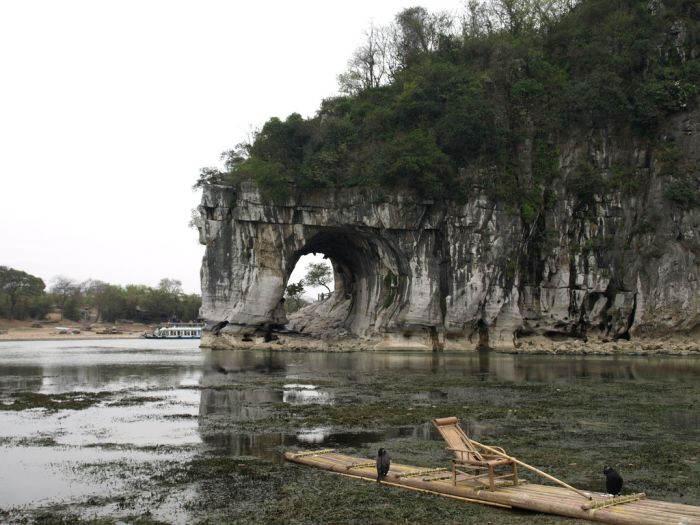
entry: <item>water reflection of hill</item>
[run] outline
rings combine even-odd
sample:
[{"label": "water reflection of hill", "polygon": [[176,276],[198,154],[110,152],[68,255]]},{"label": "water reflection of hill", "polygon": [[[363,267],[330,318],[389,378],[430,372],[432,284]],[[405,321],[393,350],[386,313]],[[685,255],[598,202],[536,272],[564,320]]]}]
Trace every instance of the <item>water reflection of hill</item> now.
[{"label": "water reflection of hill", "polygon": [[[271,404],[301,405],[335,403],[334,391],[323,385],[313,384],[320,379],[336,386],[368,383],[403,372],[408,375],[425,373],[451,379],[451,387],[414,393],[411,398],[414,403],[430,403],[454,396],[454,378],[462,378],[465,387],[483,382],[554,383],[576,380],[597,381],[680,380],[700,377],[700,359],[676,357],[618,357],[505,355],[486,352],[462,354],[394,353],[348,353],[338,354],[243,351],[223,352],[203,350],[204,355],[199,430],[204,442],[223,453],[235,455],[251,455],[279,462],[281,450],[291,446],[313,448],[324,447],[348,447],[365,448],[368,454],[372,453],[372,444],[396,437],[414,437],[424,440],[437,438],[431,424],[393,428],[380,432],[335,432],[329,427],[288,429],[284,432],[262,434],[240,430],[238,423],[254,423],[269,416]],[[462,422],[468,432],[476,435],[489,434],[489,423],[466,420]],[[241,389],[245,382],[256,382],[256,377],[276,383],[278,387]],[[680,425],[691,423],[685,418],[674,423]]]},{"label": "water reflection of hill", "polygon": [[227,352],[203,350],[206,369],[220,371],[227,374],[255,374],[281,376],[292,380],[317,379],[320,375],[341,376],[355,382],[372,381],[371,373],[390,370],[398,373],[402,371],[428,371],[448,377],[462,376],[479,380],[479,376],[488,376],[489,380],[523,382],[554,382],[575,379],[603,380],[622,379],[659,379],[680,380],[686,378],[700,377],[700,359],[689,357],[650,357],[634,356],[616,357],[521,355],[497,354],[486,351],[475,353],[360,353],[300,353],[245,351]]},{"label": "water reflection of hill", "polygon": [[184,382],[197,382],[200,374],[201,357],[195,343],[178,341],[157,341],[152,344],[144,340],[97,341],[40,341],[4,342],[0,344],[0,390],[39,391],[50,393],[83,390],[95,390],[118,391],[135,388],[142,389],[165,389]]},{"label": "water reflection of hill", "polygon": [[8,392],[17,391],[30,391],[35,392],[41,390],[42,380],[42,368],[38,366],[4,366],[0,365],[0,392],[4,391]]},{"label": "water reflection of hill", "polygon": [[367,452],[371,454],[371,444],[395,437],[414,437],[422,439],[431,439],[433,432],[431,423],[395,428],[379,432],[335,432],[329,427],[301,428],[264,434],[242,430],[239,423],[254,423],[271,415],[270,404],[283,403],[292,406],[308,404],[329,404],[334,402],[334,394],[323,387],[307,383],[284,383],[281,388],[257,388],[242,389],[238,383],[241,375],[275,374],[285,375],[290,369],[297,378],[295,363],[285,363],[285,359],[273,359],[268,355],[249,355],[235,356],[230,353],[217,353],[215,359],[206,359],[201,384],[199,430],[203,441],[219,453],[244,456],[250,455],[277,462],[282,461],[281,451],[286,447],[294,446],[303,448],[334,447],[346,447],[367,448]]},{"label": "water reflection of hill", "polygon": [[232,422],[243,422],[254,421],[266,417],[268,412],[263,405],[267,403],[277,403],[282,402],[282,391],[260,389],[250,390],[238,390],[202,389],[201,396],[199,415],[204,416],[214,415],[225,416]]}]

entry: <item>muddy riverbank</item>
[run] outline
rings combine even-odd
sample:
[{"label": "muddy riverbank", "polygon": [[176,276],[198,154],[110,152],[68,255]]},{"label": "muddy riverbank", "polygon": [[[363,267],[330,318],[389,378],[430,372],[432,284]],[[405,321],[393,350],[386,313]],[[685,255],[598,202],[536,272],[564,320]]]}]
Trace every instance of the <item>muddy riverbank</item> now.
[{"label": "muddy riverbank", "polygon": [[19,523],[403,523],[584,523],[573,520],[523,512],[515,513],[351,480],[281,461],[282,451],[324,447],[370,458],[380,445],[388,449],[395,461],[427,466],[447,466],[448,456],[429,422],[431,418],[456,414],[473,438],[501,445],[509,452],[583,489],[602,490],[604,464],[613,464],[625,477],[625,493],[643,491],[655,498],[700,505],[700,359],[689,357],[503,355],[491,352],[429,354],[424,352],[392,353],[305,353],[258,351],[200,351],[192,341],[0,342],[0,522]]},{"label": "muddy riverbank", "polygon": [[[700,356],[700,334],[670,335],[666,336],[611,340],[592,339],[586,340],[563,337],[550,337],[532,336],[519,338],[513,345],[491,348],[495,352],[509,354],[580,355],[637,356],[671,355],[682,356]],[[291,351],[296,352],[337,352],[414,351],[433,352],[432,347],[415,342],[409,346],[398,346],[403,343],[392,342],[392,348],[379,346],[375,340],[352,337],[317,339],[299,334],[281,334],[271,341],[266,341],[263,336],[243,338],[225,333],[217,335],[205,331],[201,346],[215,350]],[[453,347],[446,343],[442,351],[470,353],[479,351],[480,347],[476,344],[468,349],[459,346]]]},{"label": "muddy riverbank", "polygon": [[44,322],[46,323],[1,319],[0,324],[0,341],[56,341],[132,339],[139,338],[145,333],[152,333],[153,326],[140,323],[124,323],[120,325],[108,324],[94,324],[86,325],[69,321],[61,322]]},{"label": "muddy riverbank", "polygon": [[634,338],[630,340],[621,339],[615,340],[598,340],[588,341],[572,339],[560,340],[541,337],[530,337],[520,339],[513,350],[508,350],[507,353],[548,354],[553,355],[631,355],[646,356],[657,355],[700,356],[700,334],[695,335],[671,335],[654,338]]}]

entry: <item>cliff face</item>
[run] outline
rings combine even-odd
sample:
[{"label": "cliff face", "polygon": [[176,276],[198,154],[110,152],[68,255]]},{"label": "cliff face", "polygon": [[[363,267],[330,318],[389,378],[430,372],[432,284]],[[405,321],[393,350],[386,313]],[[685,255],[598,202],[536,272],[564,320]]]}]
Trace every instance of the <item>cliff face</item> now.
[{"label": "cliff face", "polygon": [[[229,324],[207,333],[202,344],[226,347],[246,346],[284,326],[279,342],[284,342],[290,330],[318,339],[341,340],[366,348],[473,348],[480,344],[507,348],[532,335],[586,339],[614,339],[692,331],[700,327],[700,213],[697,207],[681,206],[668,197],[668,187],[681,176],[697,179],[700,162],[700,111],[676,116],[663,133],[675,153],[666,157],[640,140],[594,131],[559,143],[560,178],[550,189],[553,203],[526,222],[518,209],[490,201],[477,189],[466,204],[424,201],[409,193],[367,189],[308,191],[283,204],[264,203],[254,185],[205,187],[200,208],[200,241],[207,246],[202,268],[203,315],[210,329],[223,320]],[[299,257],[312,252],[325,254],[333,263],[336,285],[332,297],[287,321],[281,301],[288,279]],[[628,166],[637,185],[596,195],[585,205],[567,189],[567,183],[584,160],[604,182],[614,176],[614,166]],[[521,157],[525,167],[530,160],[525,146]]]}]

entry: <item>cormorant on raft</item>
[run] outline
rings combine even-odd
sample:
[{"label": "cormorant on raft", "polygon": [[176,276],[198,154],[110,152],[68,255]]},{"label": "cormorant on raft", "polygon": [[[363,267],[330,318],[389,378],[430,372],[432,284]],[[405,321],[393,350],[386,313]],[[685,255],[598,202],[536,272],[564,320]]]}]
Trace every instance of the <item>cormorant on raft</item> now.
[{"label": "cormorant on raft", "polygon": [[379,448],[376,462],[377,472],[377,483],[381,479],[385,477],[389,471],[390,467],[390,457],[388,453],[384,448]]},{"label": "cormorant on raft", "polygon": [[606,491],[614,496],[618,495],[621,491],[623,484],[623,478],[619,475],[617,471],[610,467],[605,467],[603,471],[606,477]]}]

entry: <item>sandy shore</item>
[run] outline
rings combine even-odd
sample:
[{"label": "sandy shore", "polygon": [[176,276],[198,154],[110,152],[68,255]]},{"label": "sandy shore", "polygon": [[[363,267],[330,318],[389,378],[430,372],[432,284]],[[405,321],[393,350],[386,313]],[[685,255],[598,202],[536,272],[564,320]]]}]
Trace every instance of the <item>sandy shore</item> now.
[{"label": "sandy shore", "polygon": [[[152,332],[153,327],[139,323],[132,323],[119,325],[107,324],[93,324],[89,329],[76,323],[72,322],[46,323],[39,327],[34,327],[32,322],[7,320],[2,320],[0,324],[0,341],[25,341],[58,340],[125,339],[131,339],[138,338],[144,334]],[[60,333],[64,330],[58,330],[57,327],[68,328],[68,333]]]}]

